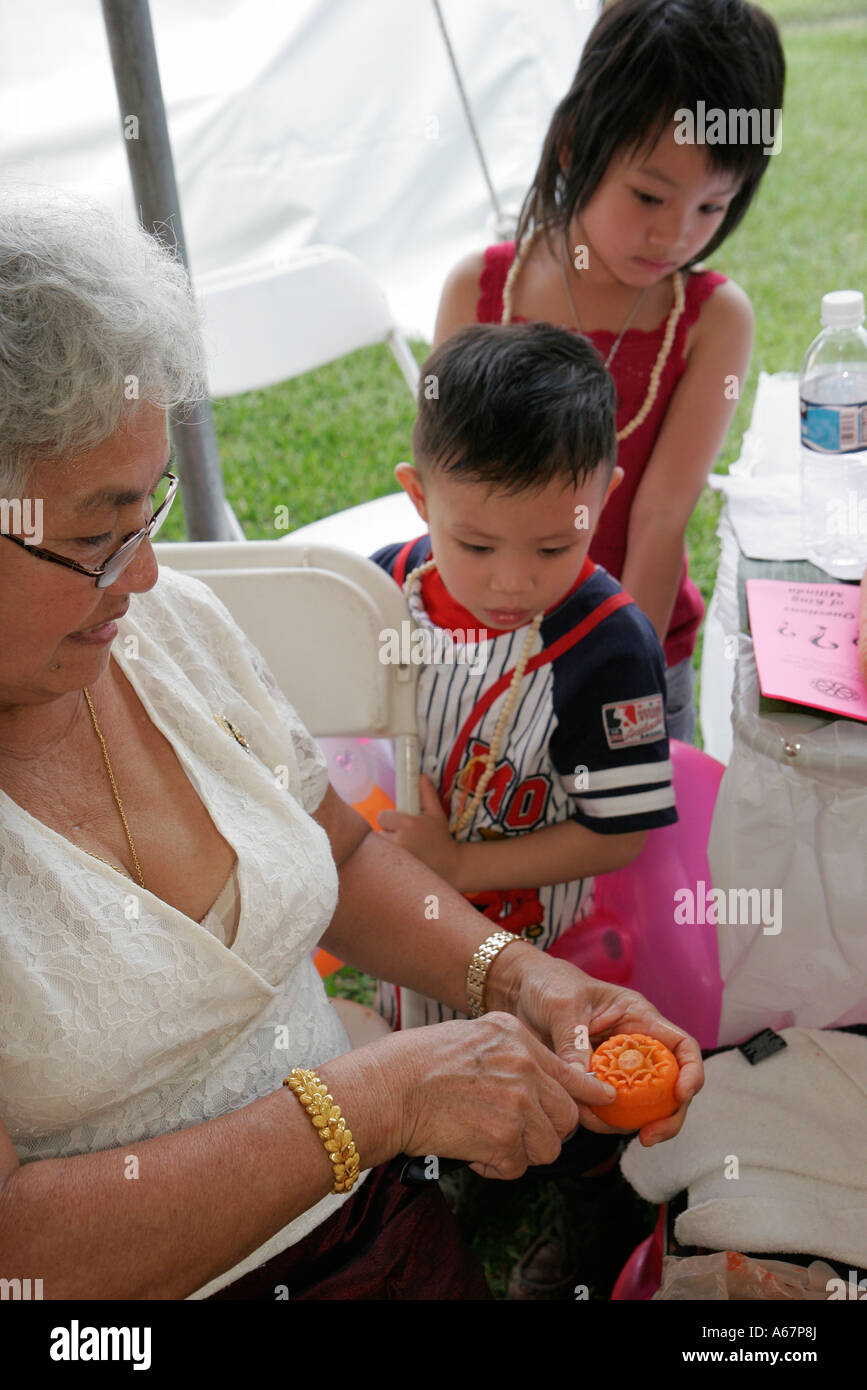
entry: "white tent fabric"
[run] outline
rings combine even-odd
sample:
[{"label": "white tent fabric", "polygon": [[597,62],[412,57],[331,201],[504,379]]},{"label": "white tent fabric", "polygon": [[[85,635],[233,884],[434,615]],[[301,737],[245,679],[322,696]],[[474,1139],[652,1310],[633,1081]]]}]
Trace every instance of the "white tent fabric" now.
[{"label": "white tent fabric", "polygon": [[[377,277],[403,330],[430,338],[442,279],[460,254],[483,245],[491,230],[491,205],[430,0],[151,0],[151,11],[192,274],[283,257],[308,243],[332,243],[357,254]],[[84,190],[132,216],[132,195],[99,0],[34,0],[0,8],[0,178]],[[542,139],[555,104],[566,90],[599,7],[598,0],[443,0],[443,11],[500,202],[516,209],[536,167]]]}]

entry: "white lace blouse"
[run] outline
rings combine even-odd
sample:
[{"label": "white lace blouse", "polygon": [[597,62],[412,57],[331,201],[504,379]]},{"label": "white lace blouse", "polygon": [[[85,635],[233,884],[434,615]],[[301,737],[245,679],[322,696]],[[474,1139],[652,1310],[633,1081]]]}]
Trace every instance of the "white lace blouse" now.
[{"label": "white lace blouse", "polygon": [[[153,721],[170,743],[220,833],[236,851],[241,913],[230,949],[218,936],[36,820],[0,790],[0,1111],[21,1162],[118,1148],[132,1154],[137,1142],[221,1115],[276,1090],[293,1065],[314,1067],[350,1049],[348,1038],[324,991],[310,955],[336,909],[338,883],[326,833],[310,818],[328,787],[325,760],[251,644],[210,589],[188,576],[164,569],[154,590],[134,597],[112,651]],[[330,1194],[230,1270],[190,1296],[203,1298],[302,1238],[334,1212],[346,1198]],[[244,735],[249,752],[213,716],[223,716]]]}]

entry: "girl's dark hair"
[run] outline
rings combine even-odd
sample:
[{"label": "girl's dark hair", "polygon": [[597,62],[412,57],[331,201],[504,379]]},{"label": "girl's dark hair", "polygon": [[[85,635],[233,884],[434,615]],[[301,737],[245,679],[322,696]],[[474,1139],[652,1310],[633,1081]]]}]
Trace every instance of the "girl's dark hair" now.
[{"label": "girl's dark hair", "polygon": [[422,367],[412,444],[416,465],[422,476],[432,468],[512,494],[544,487],[559,477],[576,485],[603,467],[609,478],[616,459],[614,383],[596,349],[579,334],[541,322],[525,324],[473,325],[458,330],[433,352]]},{"label": "girl's dark hair", "polygon": [[[518,243],[534,228],[547,224],[562,227],[588,203],[615,155],[652,148],[679,110],[697,111],[700,99],[709,110],[782,110],[786,63],[775,23],[763,10],[745,0],[619,0],[604,11],[589,35],[572,86],[557,107],[546,136],[538,168],[521,210],[517,234]],[[710,255],[737,226],[745,214],[770,160],[760,143],[706,144],[710,166],[740,176],[742,183],[714,235],[689,264]],[[564,147],[571,151],[565,174],[560,161]]]}]

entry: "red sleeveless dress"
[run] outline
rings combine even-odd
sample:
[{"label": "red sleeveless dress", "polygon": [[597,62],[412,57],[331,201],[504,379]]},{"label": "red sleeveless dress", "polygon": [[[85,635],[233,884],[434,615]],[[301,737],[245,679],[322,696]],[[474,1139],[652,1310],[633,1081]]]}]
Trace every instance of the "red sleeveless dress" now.
[{"label": "red sleeveless dress", "polygon": [[[642,425],[618,446],[618,463],[624,470],[624,479],[606,504],[590,547],[590,557],[619,580],[623,571],[630,507],[658,436],[671,396],[686,367],[683,352],[687,332],[697,319],[703,303],[726,278],[721,273],[706,271],[687,276],[685,286],[685,304],[661,379],[656,401]],[[616,428],[622,429],[643,406],[650,376],[664,337],[665,320],[654,331],[627,329],[611,366],[618,397]],[[664,646],[666,664],[669,668],[692,655],[704,609],[703,597],[688,575],[686,551],[681,578]],[[486,249],[476,314],[478,322],[502,322],[503,288],[516,251],[514,242],[507,242]],[[617,335],[604,329],[586,335],[605,358]],[[514,322],[527,321],[516,314]]]}]

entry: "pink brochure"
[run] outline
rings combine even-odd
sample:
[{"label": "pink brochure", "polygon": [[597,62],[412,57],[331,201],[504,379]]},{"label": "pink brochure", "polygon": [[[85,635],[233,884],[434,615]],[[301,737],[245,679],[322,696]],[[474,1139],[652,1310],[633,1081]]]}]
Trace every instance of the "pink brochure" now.
[{"label": "pink brochure", "polygon": [[748,579],[746,587],[751,629],[762,694],[769,698],[789,701],[867,722],[867,688],[858,673],[858,587],[853,585],[776,580]]}]

